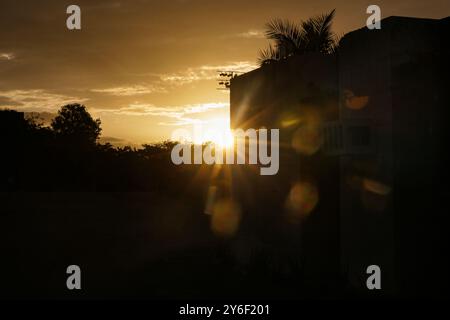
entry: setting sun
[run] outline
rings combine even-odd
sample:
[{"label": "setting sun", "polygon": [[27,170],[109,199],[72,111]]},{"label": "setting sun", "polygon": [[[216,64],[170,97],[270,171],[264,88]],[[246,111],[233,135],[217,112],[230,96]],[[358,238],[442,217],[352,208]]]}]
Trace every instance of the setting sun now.
[{"label": "setting sun", "polygon": [[218,118],[210,121],[205,127],[205,134],[202,141],[199,141],[200,143],[211,142],[220,147],[224,148],[228,148],[232,145],[233,141],[233,136],[230,127],[229,118]]},{"label": "setting sun", "polygon": [[191,127],[177,128],[172,134],[172,140],[177,141],[196,144],[213,143],[217,146],[224,148],[229,148],[233,142],[233,136],[230,127],[229,119],[225,116],[220,118],[215,118],[195,123]]}]

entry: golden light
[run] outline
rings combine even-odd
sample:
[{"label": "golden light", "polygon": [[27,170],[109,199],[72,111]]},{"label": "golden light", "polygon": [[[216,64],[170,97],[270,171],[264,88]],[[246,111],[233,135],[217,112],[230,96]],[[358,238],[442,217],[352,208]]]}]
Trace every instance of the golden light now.
[{"label": "golden light", "polygon": [[345,90],[344,93],[345,106],[350,109],[354,110],[358,110],[362,109],[368,105],[369,101],[369,97],[367,96],[355,96],[355,94],[350,90]]},{"label": "golden light", "polygon": [[206,143],[211,142],[216,146],[222,148],[230,148],[233,143],[233,137],[228,118],[222,117],[224,118],[214,118],[203,124],[199,132],[194,132],[194,137],[193,142],[196,144],[202,144]]},{"label": "golden light", "polygon": [[387,208],[389,200],[389,196],[391,192],[391,187],[381,182],[370,179],[364,178],[362,181],[362,192],[361,197],[362,203],[367,210],[378,213],[383,211]]},{"label": "golden light", "polygon": [[296,222],[300,220],[310,214],[314,209],[317,205],[319,200],[319,195],[318,190],[316,186],[308,182],[296,182],[292,187],[286,200],[286,208],[288,211],[288,217],[291,221]]},{"label": "golden light", "polygon": [[238,203],[230,199],[224,199],[218,201],[215,203],[212,211],[211,226],[212,231],[217,235],[223,237],[230,237],[234,235],[237,231],[239,227],[241,219],[241,209]]},{"label": "golden light", "polygon": [[308,112],[302,117],[302,121],[299,126],[293,134],[291,144],[292,148],[298,153],[305,155],[311,155],[315,153],[320,149],[322,145],[324,140],[323,135],[321,128],[321,120],[319,115],[313,112]]},{"label": "golden light", "polygon": [[363,180],[363,186],[366,190],[376,194],[383,195],[383,196],[387,195],[391,192],[391,188],[388,186],[378,181],[372,180],[367,178]]},{"label": "golden light", "polygon": [[230,128],[229,120],[228,117],[216,118],[201,122],[195,122],[189,127],[183,126],[173,131],[170,140],[185,144],[189,144],[202,145],[211,143],[213,148],[218,148],[223,150],[228,149],[234,145],[234,137]]}]

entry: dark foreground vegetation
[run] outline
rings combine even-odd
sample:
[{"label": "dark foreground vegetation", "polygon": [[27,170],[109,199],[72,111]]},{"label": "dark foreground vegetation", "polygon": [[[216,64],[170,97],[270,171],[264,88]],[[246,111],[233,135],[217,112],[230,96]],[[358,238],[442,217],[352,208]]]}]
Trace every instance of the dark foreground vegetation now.
[{"label": "dark foreground vegetation", "polygon": [[[62,108],[50,127],[44,127],[31,120],[24,120],[22,112],[0,111],[2,138],[0,213],[0,243],[2,254],[0,296],[10,298],[85,298],[118,297],[185,298],[189,297],[208,298],[220,297],[233,298],[287,298],[335,295],[344,288],[339,283],[327,284],[320,288],[305,283],[299,248],[301,243],[300,226],[294,225],[288,232],[258,217],[252,220],[245,212],[241,212],[239,230],[223,234],[211,223],[211,211],[214,205],[230,197],[225,171],[206,165],[175,166],[170,159],[171,142],[143,146],[139,148],[116,148],[108,144],[98,144],[97,139],[101,131],[100,121],[92,119],[83,106],[71,105]],[[80,265],[82,272],[82,290],[75,292],[66,289],[66,267],[72,264]],[[254,228],[256,219],[263,228]],[[228,228],[226,218],[222,223]]]}]

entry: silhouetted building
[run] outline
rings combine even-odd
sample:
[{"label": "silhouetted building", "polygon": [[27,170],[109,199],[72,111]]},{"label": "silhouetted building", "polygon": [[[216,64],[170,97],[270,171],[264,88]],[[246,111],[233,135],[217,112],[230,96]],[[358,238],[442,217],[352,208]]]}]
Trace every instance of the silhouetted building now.
[{"label": "silhouetted building", "polygon": [[[353,286],[365,286],[365,267],[372,264],[379,265],[382,271],[384,291],[410,293],[422,288],[433,288],[442,286],[448,276],[433,270],[432,265],[448,265],[448,258],[439,251],[442,239],[447,238],[444,222],[435,208],[444,203],[442,198],[449,188],[439,182],[439,176],[445,174],[445,120],[448,114],[447,108],[448,62],[449,52],[444,44],[449,36],[449,18],[439,20],[396,17],[383,19],[381,30],[373,31],[365,28],[349,33],[342,39],[338,58],[340,103],[339,108],[339,127],[344,137],[339,148],[341,171],[341,263]],[[430,283],[417,283],[426,279]]]},{"label": "silhouetted building", "polygon": [[279,250],[289,249],[291,255],[299,255],[301,263],[302,277],[308,287],[321,287],[330,292],[336,285],[339,273],[339,235],[338,231],[339,195],[339,162],[337,158],[326,157],[320,150],[322,123],[326,121],[337,121],[338,117],[337,63],[334,55],[309,54],[295,57],[274,64],[270,64],[233,79],[231,83],[230,103],[231,127],[244,129],[253,128],[278,128],[280,132],[280,162],[277,176],[260,176],[259,171],[248,167],[236,168],[233,176],[234,198],[243,208],[245,219],[259,231],[258,237],[271,244],[279,242]]},{"label": "silhouetted building", "polygon": [[[306,218],[302,225],[302,249],[305,277],[338,277],[331,270],[338,270],[352,288],[366,290],[366,268],[373,264],[381,267],[383,294],[415,294],[417,290],[436,290],[421,293],[428,294],[443,292],[449,265],[446,250],[448,219],[440,212],[448,212],[448,205],[445,199],[449,187],[438,181],[447,181],[447,157],[445,153],[447,130],[444,124],[448,114],[447,88],[449,67],[447,41],[449,37],[449,17],[441,20],[396,17],[381,20],[381,30],[360,29],[346,34],[341,41],[338,54],[325,56],[310,54],[292,58],[265,66],[231,80],[230,110],[232,128],[280,128],[282,138],[280,144],[281,160],[279,176],[258,178],[273,189],[268,193],[257,193],[256,208],[266,208],[266,202],[279,217],[287,210],[286,203],[292,195],[293,185],[306,182],[318,188],[317,203],[311,212],[301,212]],[[254,208],[245,197],[239,197],[244,184],[239,184],[235,194],[250,213]],[[305,206],[303,198],[311,197],[310,193],[304,194],[300,192],[298,201]],[[416,272],[429,281],[417,280]],[[249,189],[258,188],[251,180]]]}]

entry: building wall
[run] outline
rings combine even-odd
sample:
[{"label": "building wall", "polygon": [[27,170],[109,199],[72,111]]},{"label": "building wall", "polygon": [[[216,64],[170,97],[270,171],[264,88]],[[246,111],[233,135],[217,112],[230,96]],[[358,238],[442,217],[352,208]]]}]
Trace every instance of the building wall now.
[{"label": "building wall", "polygon": [[[341,177],[339,190],[341,195],[340,218],[341,242],[341,267],[352,287],[363,290],[366,286],[366,268],[371,265],[377,265],[382,269],[383,283],[383,291],[392,292],[395,274],[394,267],[395,244],[394,239],[394,220],[392,204],[392,192],[393,180],[392,111],[390,49],[390,33],[382,22],[382,29],[373,31],[364,29],[349,33],[342,39],[339,51],[339,94],[340,100],[339,109],[340,121],[346,128],[347,137],[344,151],[340,158]],[[366,128],[369,132],[369,139],[365,141],[368,148],[364,150],[352,150],[351,144],[360,134],[357,129],[352,132],[352,128]]]},{"label": "building wall", "polygon": [[[278,174],[273,176],[263,176],[249,166],[239,166],[235,168],[233,178],[234,197],[244,209],[246,223],[250,231],[257,225],[258,232],[257,237],[272,245],[283,239],[281,243],[275,245],[279,248],[291,248],[290,255],[299,257],[303,278],[307,286],[315,287],[320,286],[330,291],[336,284],[339,272],[339,255],[338,214],[339,203],[338,182],[339,176],[338,159],[325,156],[320,150],[323,138],[321,129],[324,122],[338,120],[336,57],[313,54],[293,58],[278,64],[266,66],[233,79],[231,83],[231,123],[232,129],[264,128],[280,130],[280,166]],[[307,198],[310,203],[291,203],[293,198]],[[302,206],[313,206],[303,211]]]},{"label": "building wall", "polygon": [[[444,291],[441,278],[448,277],[433,261],[448,269],[449,259],[442,253],[449,248],[441,241],[448,238],[448,219],[435,209],[438,204],[447,208],[448,186],[436,182],[440,178],[447,177],[446,139],[448,130],[444,119],[448,119],[448,50],[445,45],[448,34],[449,18],[440,20],[391,17],[381,21],[382,30],[359,29],[344,36],[337,56],[306,55],[260,68],[236,78],[231,81],[230,110],[232,128],[281,128],[281,156],[280,171],[278,176],[247,178],[235,188],[235,194],[250,214],[259,215],[258,211],[275,212],[279,221],[285,209],[284,202],[296,181],[308,181],[317,187],[319,200],[313,211],[306,215],[299,228],[293,231],[301,233],[301,255],[303,263],[303,277],[320,286],[332,277],[343,277],[345,284],[356,290],[366,294],[366,268],[373,264],[381,266],[383,295],[431,294]],[[339,275],[333,274],[332,267],[341,270]],[[316,136],[310,134],[319,128],[322,132]],[[415,277],[423,280],[412,281]],[[251,206],[248,199],[253,199]]]},{"label": "building wall", "polygon": [[[443,97],[447,94],[442,90],[443,78],[441,68],[449,64],[442,44],[448,36],[443,27],[443,21],[392,17],[382,20],[382,30],[370,30],[363,28],[345,36],[340,47],[339,66],[340,122],[346,124],[370,126],[371,140],[367,152],[351,152],[341,157],[341,221],[342,267],[348,274],[350,283],[364,290],[367,276],[364,271],[367,265],[375,264],[381,267],[383,279],[383,292],[390,294],[417,294],[425,288],[432,289],[433,270],[427,267],[433,257],[442,260],[439,254],[430,254],[434,248],[441,246],[439,241],[430,241],[430,236],[436,239],[443,235],[436,220],[431,219],[429,210],[439,202],[432,195],[437,186],[433,172],[439,161],[437,155],[440,151],[433,143],[444,135],[443,125],[437,122],[445,114]],[[349,92],[356,98],[348,99]]]}]

